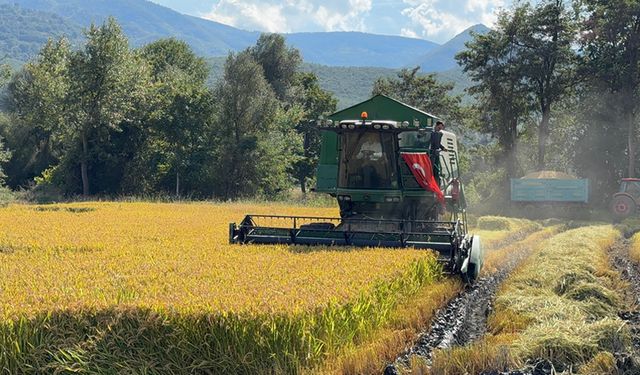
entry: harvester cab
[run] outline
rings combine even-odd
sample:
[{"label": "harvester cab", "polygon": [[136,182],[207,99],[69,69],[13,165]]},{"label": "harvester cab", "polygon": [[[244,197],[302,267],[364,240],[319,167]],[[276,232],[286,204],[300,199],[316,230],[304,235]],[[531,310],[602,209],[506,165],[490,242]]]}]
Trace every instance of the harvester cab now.
[{"label": "harvester cab", "polygon": [[319,123],[322,134],[322,143],[318,170],[316,191],[326,193],[336,198],[340,211],[340,218],[247,215],[239,225],[231,223],[229,233],[231,243],[293,244],[343,246],[413,248],[436,250],[449,273],[460,274],[467,281],[476,280],[482,267],[483,251],[479,237],[468,233],[464,190],[460,180],[457,141],[455,134],[443,131],[441,143],[447,151],[432,152],[430,145],[437,117],[379,94],[364,102],[334,114]]}]

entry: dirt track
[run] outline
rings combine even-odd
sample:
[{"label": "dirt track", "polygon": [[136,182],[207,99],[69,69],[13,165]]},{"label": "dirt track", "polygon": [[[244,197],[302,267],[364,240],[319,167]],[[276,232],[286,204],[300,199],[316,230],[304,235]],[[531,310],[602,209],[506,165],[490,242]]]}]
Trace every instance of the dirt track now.
[{"label": "dirt track", "polygon": [[474,341],[485,334],[487,317],[491,311],[496,292],[499,286],[524,259],[529,255],[536,243],[528,240],[540,232],[536,232],[523,239],[518,238],[511,244],[500,248],[513,248],[509,258],[502,262],[498,270],[489,274],[485,274],[473,285],[468,287],[455,298],[443,309],[438,312],[429,329],[420,335],[414,346],[401,355],[396,361],[385,369],[384,375],[398,374],[398,367],[408,368],[411,356],[418,356],[424,359],[429,366],[431,362],[433,350],[465,345]]},{"label": "dirt track", "polygon": [[[629,256],[629,241],[625,239],[616,243],[610,250],[610,257],[612,265],[619,271],[625,281],[629,283],[628,295],[629,299],[635,302],[635,306],[630,306],[629,311],[623,311],[619,313],[620,318],[627,322],[631,330],[634,350],[636,358],[640,357],[640,264],[632,262]],[[620,354],[617,359],[618,361],[618,367],[627,368],[630,364],[623,362],[630,360],[626,354]],[[640,367],[640,364],[635,365]],[[636,369],[640,370],[637,366]]]}]

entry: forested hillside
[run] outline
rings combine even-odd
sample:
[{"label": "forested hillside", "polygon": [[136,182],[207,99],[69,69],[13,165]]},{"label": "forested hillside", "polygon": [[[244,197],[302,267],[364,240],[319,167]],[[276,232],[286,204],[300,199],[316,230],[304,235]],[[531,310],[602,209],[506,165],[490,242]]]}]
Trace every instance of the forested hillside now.
[{"label": "forested hillside", "polygon": [[0,4],[0,62],[14,62],[18,64],[26,61],[36,55],[49,38],[54,38],[66,36],[73,42],[77,42],[81,36],[81,27],[69,20],[49,12],[30,10],[11,4]]},{"label": "forested hillside", "polygon": [[[383,78],[395,78],[401,69],[369,67],[336,67],[305,62],[300,67],[300,71],[312,73],[317,76],[319,85],[323,89],[335,95],[339,109],[345,108],[369,98],[376,80]],[[439,81],[454,84],[452,95],[462,95],[465,103],[469,103],[472,99],[465,91],[472,83],[468,76],[459,68],[436,73],[435,74]],[[225,57],[207,59],[211,69],[209,83],[214,84],[223,76]]]}]

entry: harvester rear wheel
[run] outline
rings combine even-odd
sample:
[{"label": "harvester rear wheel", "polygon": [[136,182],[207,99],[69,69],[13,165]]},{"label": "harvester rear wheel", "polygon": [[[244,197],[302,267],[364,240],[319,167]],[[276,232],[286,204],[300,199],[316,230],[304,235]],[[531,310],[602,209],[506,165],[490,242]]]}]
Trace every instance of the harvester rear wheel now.
[{"label": "harvester rear wheel", "polygon": [[617,219],[622,220],[628,218],[636,213],[636,204],[634,200],[630,197],[626,195],[619,195],[614,197],[611,207],[613,213]]}]

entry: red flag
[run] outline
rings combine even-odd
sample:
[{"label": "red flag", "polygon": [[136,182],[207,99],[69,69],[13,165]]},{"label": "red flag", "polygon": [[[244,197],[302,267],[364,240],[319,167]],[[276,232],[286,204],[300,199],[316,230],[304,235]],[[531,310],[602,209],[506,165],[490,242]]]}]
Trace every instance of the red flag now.
[{"label": "red flag", "polygon": [[413,174],[419,185],[426,190],[434,192],[441,203],[445,202],[443,193],[434,178],[432,165],[430,160],[426,153],[401,153],[402,157],[409,167]]}]

